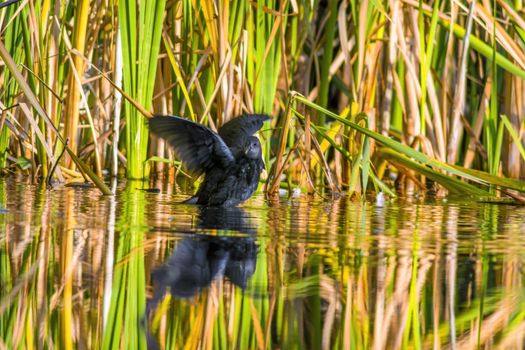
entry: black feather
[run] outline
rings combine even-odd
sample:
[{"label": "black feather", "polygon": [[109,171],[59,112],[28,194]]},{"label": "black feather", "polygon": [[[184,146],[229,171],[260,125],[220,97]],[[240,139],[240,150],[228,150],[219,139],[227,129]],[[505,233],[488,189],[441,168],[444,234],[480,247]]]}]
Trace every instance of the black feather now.
[{"label": "black feather", "polygon": [[167,117],[163,116],[154,116],[149,122],[151,132],[167,141],[174,150],[178,158],[185,163],[188,170],[196,174],[200,174],[216,166],[227,167],[235,160],[230,150],[219,135],[203,125],[178,117],[171,116]]},{"label": "black feather", "polygon": [[240,117],[232,119],[223,125],[218,131],[219,135],[230,148],[235,147],[242,147],[250,137],[262,128],[264,122],[270,119],[269,116],[262,114],[255,114],[251,115],[244,115]]}]

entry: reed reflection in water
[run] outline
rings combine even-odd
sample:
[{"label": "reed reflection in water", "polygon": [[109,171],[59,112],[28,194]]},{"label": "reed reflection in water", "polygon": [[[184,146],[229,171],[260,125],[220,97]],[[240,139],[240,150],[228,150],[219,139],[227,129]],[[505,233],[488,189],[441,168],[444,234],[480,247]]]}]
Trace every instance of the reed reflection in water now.
[{"label": "reed reflection in water", "polygon": [[294,199],[281,198],[268,202],[257,196],[235,212],[223,213],[175,203],[183,197],[173,195],[169,186],[161,194],[143,193],[140,182],[119,186],[117,197],[103,197],[95,190],[67,188],[50,191],[12,180],[1,180],[0,189],[0,348],[146,348],[148,331],[160,348],[284,348],[289,349],[318,348],[456,348],[460,349],[489,348],[522,349],[525,345],[525,295],[523,286],[525,247],[525,208],[459,200],[409,199],[387,203],[382,207],[345,200],[322,201],[305,197]]}]

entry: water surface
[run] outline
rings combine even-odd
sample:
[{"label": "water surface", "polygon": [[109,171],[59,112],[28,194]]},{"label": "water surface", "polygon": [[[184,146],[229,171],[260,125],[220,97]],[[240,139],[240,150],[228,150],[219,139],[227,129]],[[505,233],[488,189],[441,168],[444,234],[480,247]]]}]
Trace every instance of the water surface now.
[{"label": "water surface", "polygon": [[330,200],[306,196],[268,200],[259,194],[237,209],[225,210],[178,204],[186,196],[173,194],[172,186],[163,185],[160,193],[141,192],[142,183],[120,183],[115,197],[103,197],[96,189],[76,188],[44,189],[19,180],[0,180],[0,349],[53,348],[61,349],[138,348],[195,349],[289,349],[350,348],[355,349],[448,348],[469,349],[486,348],[525,349],[525,290],[523,285],[525,249],[525,207],[491,204],[462,199],[411,198],[388,201],[379,207],[373,203],[352,202],[346,197]]}]

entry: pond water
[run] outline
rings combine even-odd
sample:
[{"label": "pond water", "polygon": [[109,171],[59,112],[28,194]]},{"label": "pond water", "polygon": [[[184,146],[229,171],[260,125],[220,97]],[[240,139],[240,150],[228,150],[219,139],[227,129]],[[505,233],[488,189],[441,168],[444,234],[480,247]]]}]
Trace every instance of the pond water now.
[{"label": "pond water", "polygon": [[490,348],[525,349],[525,207],[484,203],[461,199],[411,198],[388,201],[381,205],[351,201],[345,197],[331,200],[305,196],[268,200],[258,194],[239,208],[224,210],[177,204],[186,196],[173,194],[171,185],[158,185],[160,193],[141,192],[142,183],[120,183],[115,197],[103,197],[96,189],[80,188],[43,189],[21,181],[1,179],[0,190],[0,349],[56,348],[61,349],[138,348],[183,349],[296,349],[345,348],[350,349],[450,348],[467,349]]}]

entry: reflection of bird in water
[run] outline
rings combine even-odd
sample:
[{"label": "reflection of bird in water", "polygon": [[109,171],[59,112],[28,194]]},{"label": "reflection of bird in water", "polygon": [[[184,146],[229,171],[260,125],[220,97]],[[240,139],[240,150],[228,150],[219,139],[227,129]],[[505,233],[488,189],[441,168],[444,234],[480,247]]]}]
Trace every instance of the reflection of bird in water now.
[{"label": "reflection of bird in water", "polygon": [[241,208],[209,207],[200,207],[198,226],[202,229],[221,229],[248,234],[251,236],[211,236],[202,234],[192,235],[179,242],[167,261],[152,272],[152,276],[155,292],[154,296],[147,304],[148,313],[154,309],[167,292],[177,298],[190,298],[197,295],[204,288],[208,287],[212,281],[223,276],[227,277],[232,283],[243,289],[247,287],[247,281],[255,273],[258,247],[252,234],[256,232],[254,228],[250,226],[245,213]]},{"label": "reflection of bird in water", "polygon": [[198,294],[202,288],[209,286],[213,280],[224,275],[233,283],[241,288],[245,288],[249,277],[254,273],[256,264],[257,246],[253,238],[239,237],[224,237],[201,235],[197,235],[184,239],[179,243],[166,263],[152,272],[152,278],[155,285],[156,294],[160,292],[161,299],[168,288],[172,296],[180,298],[189,298]]},{"label": "reflection of bird in water", "polygon": [[234,206],[247,200],[257,188],[261,173],[264,167],[260,142],[258,138],[253,136],[262,126],[264,121],[269,120],[267,115],[244,115],[228,122],[219,129],[218,134],[207,127],[179,117],[156,116],[149,121],[151,131],[167,141],[174,149],[176,154],[185,164],[190,171],[198,175],[204,173],[205,177],[196,194],[185,202],[191,204],[200,204],[212,206]]},{"label": "reflection of bird in water", "polygon": [[251,223],[247,214],[244,210],[238,207],[200,207],[198,217],[197,228],[206,230],[207,229],[218,229],[222,230],[235,231],[246,234],[256,234],[257,232],[255,226]]}]

